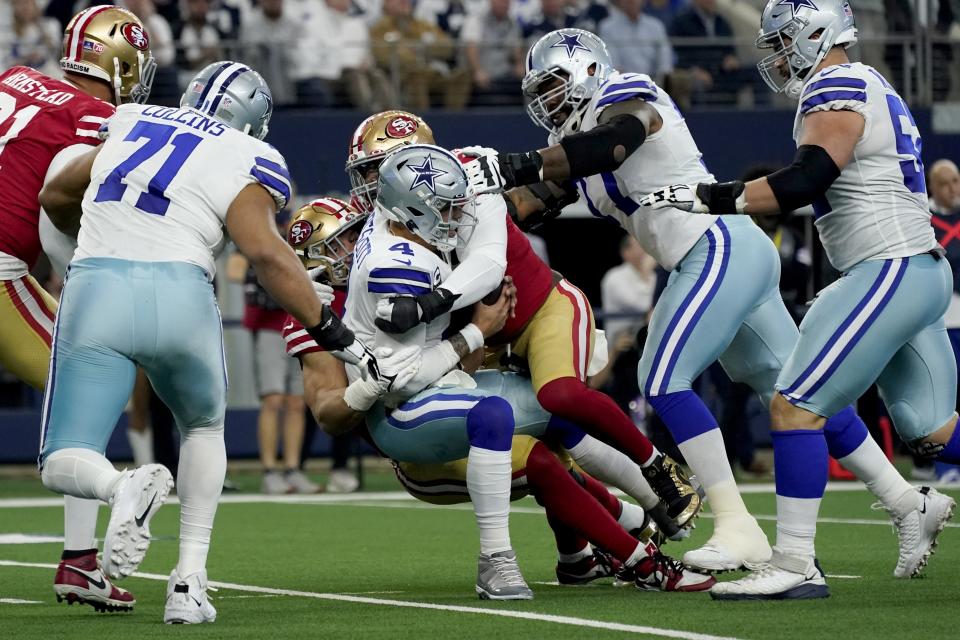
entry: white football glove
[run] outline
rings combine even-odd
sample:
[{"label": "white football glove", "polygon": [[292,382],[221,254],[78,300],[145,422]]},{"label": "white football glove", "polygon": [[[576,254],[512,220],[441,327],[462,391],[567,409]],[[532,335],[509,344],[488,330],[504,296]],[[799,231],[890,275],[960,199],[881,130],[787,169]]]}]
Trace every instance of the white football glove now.
[{"label": "white football glove", "polygon": [[697,185],[676,184],[661,188],[639,199],[639,205],[654,209],[674,208],[695,213],[710,213],[707,207],[696,194]]},{"label": "white football glove", "polygon": [[465,153],[472,153],[474,149],[479,151],[478,157],[463,166],[468,178],[468,182],[476,194],[493,193],[501,193],[506,190],[506,181],[502,174],[496,150],[482,147],[468,147],[462,150]]},{"label": "white football glove", "polygon": [[378,377],[369,376],[355,381],[348,386],[344,392],[344,401],[353,411],[366,412],[381,397],[390,392],[403,387],[416,375],[419,370],[422,358],[422,350],[415,345],[394,350],[385,347],[377,348],[376,356],[379,367]]},{"label": "white football glove", "polygon": [[308,270],[308,275],[312,281],[315,292],[323,305],[331,305],[334,300],[334,292],[333,288],[325,283],[318,281],[325,273],[324,267],[316,267]]}]

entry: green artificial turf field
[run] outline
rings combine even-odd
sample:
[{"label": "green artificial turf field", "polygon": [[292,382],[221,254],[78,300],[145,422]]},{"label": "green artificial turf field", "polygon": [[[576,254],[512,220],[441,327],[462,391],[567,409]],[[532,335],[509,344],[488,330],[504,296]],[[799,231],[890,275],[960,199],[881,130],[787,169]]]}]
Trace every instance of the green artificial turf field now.
[{"label": "green artificial turf field", "polygon": [[[477,542],[472,513],[464,508],[431,507],[396,494],[368,493],[342,497],[321,496],[276,501],[250,494],[229,495],[219,509],[209,563],[210,580],[228,584],[212,594],[219,616],[215,624],[191,628],[166,626],[161,623],[166,577],[175,562],[178,506],[168,503],[153,521],[154,542],[139,574],[121,583],[139,599],[133,613],[97,614],[90,608],[57,604],[51,586],[60,543],[11,544],[7,534],[62,535],[62,512],[32,482],[3,479],[0,502],[0,632],[6,638],[231,638],[357,638],[466,639],[640,637],[775,639],[948,638],[957,633],[950,616],[940,613],[956,606],[960,585],[960,535],[955,524],[946,529],[923,579],[900,581],[891,576],[896,559],[896,540],[883,512],[870,511],[871,497],[863,491],[829,491],[823,503],[817,553],[830,579],[832,598],[818,601],[772,603],[714,602],[705,594],[660,594],[596,584],[586,587],[555,586],[553,540],[539,507],[530,499],[519,502],[511,520],[513,538],[525,576],[537,595],[533,602],[485,604],[474,596]],[[773,533],[774,494],[767,487],[744,497],[771,537]],[[691,542],[668,544],[664,551],[675,556],[707,539],[713,525],[709,515],[701,518]],[[27,505],[13,503],[16,495],[33,496]],[[101,509],[101,535],[108,513]]]}]

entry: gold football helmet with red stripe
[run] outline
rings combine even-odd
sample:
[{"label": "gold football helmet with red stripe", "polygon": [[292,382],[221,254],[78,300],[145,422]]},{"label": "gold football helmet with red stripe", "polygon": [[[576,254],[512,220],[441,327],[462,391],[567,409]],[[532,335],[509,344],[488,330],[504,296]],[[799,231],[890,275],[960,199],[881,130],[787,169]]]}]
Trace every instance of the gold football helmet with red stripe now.
[{"label": "gold football helmet with red stripe", "polygon": [[335,286],[346,286],[352,259],[353,249],[368,214],[359,212],[346,202],[329,196],[312,201],[298,210],[290,224],[287,235],[287,240],[307,269],[323,267],[328,284]]},{"label": "gold football helmet with red stripe", "polygon": [[115,105],[129,102],[144,103],[149,95],[156,67],[156,63],[150,52],[148,34],[140,19],[127,9],[106,5],[101,5],[88,8],[74,16],[66,28],[63,43],[63,56],[60,61],[62,71],[90,76],[106,82],[113,88]]},{"label": "gold football helmet with red stripe", "polygon": [[351,194],[358,209],[365,213],[372,213],[377,193],[378,168],[385,157],[404,146],[414,144],[436,144],[431,129],[424,120],[415,114],[398,110],[389,110],[372,115],[363,121],[356,129],[351,139],[346,167],[351,184]]}]

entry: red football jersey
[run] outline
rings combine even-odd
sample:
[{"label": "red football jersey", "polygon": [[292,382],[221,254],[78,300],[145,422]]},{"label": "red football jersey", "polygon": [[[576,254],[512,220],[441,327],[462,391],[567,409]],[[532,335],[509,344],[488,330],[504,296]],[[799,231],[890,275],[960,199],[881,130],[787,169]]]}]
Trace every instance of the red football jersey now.
[{"label": "red football jersey", "polygon": [[0,193],[4,205],[0,213],[0,252],[16,257],[32,267],[41,252],[38,228],[40,206],[38,200],[50,163],[61,150],[77,144],[99,145],[98,131],[103,122],[114,113],[113,105],[90,96],[70,84],[47,76],[31,68],[19,66],[0,74]]},{"label": "red football jersey", "polygon": [[[302,324],[289,314],[283,327],[282,334],[285,341],[287,356],[298,357],[308,353],[325,351],[306,331]],[[347,292],[336,288],[334,292],[334,300],[331,306],[332,310],[339,316],[343,316]]]},{"label": "red football jersey", "polygon": [[511,341],[520,335],[523,329],[546,300],[554,286],[552,271],[533,250],[529,240],[507,214],[506,219],[508,233],[506,274],[512,277],[517,290],[517,301],[514,317],[508,318],[502,330],[488,341],[494,344],[503,344]]}]

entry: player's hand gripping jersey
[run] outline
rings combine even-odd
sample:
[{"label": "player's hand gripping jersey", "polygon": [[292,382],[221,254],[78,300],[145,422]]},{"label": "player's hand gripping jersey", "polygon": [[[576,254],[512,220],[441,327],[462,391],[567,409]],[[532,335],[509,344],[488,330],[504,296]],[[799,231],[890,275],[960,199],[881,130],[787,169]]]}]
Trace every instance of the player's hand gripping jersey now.
[{"label": "player's hand gripping jersey", "polygon": [[865,121],[864,131],[854,150],[852,158],[821,199],[815,202],[816,224],[829,260],[838,270],[843,271],[864,260],[906,257],[928,251],[938,246],[930,221],[919,132],[907,105],[886,80],[871,67],[858,63],[829,66],[810,78],[801,94],[794,129],[794,139],[799,142],[803,133],[803,120],[806,115],[820,111],[849,110],[861,114]]},{"label": "player's hand gripping jersey", "polygon": [[[635,199],[667,184],[710,182],[715,181],[701,160],[702,155],[696,145],[679,110],[670,97],[645,74],[612,72],[607,80],[591,98],[582,119],[580,131],[589,131],[597,125],[600,114],[610,105],[629,100],[643,100],[655,108],[662,120],[661,130],[647,136],[642,146],[632,153],[617,170],[575,180],[591,213],[598,217],[611,217],[619,221],[623,228],[635,236],[646,252],[653,256],[664,269],[671,270],[716,220],[716,216],[696,215],[678,210],[663,212],[650,211],[640,206]],[[551,133],[550,145],[560,141]]]},{"label": "player's hand gripping jersey", "polygon": [[0,74],[0,191],[5,199],[0,219],[0,279],[12,279],[24,276],[41,253],[38,225],[40,208],[38,196],[47,176],[90,147],[99,144],[98,129],[114,111],[114,106],[90,96],[68,83],[48,77],[33,69],[17,66]]},{"label": "player's hand gripping jersey", "polygon": [[[212,278],[215,272],[214,258],[224,244],[223,228],[227,210],[240,191],[249,184],[261,184],[273,197],[280,210],[290,197],[290,179],[283,157],[270,145],[192,109],[129,104],[121,106],[106,125],[108,137],[93,166],[90,185],[84,197],[82,220],[75,259],[105,257],[145,262],[179,261],[199,265]],[[129,206],[135,206],[139,215],[130,215]]]}]

